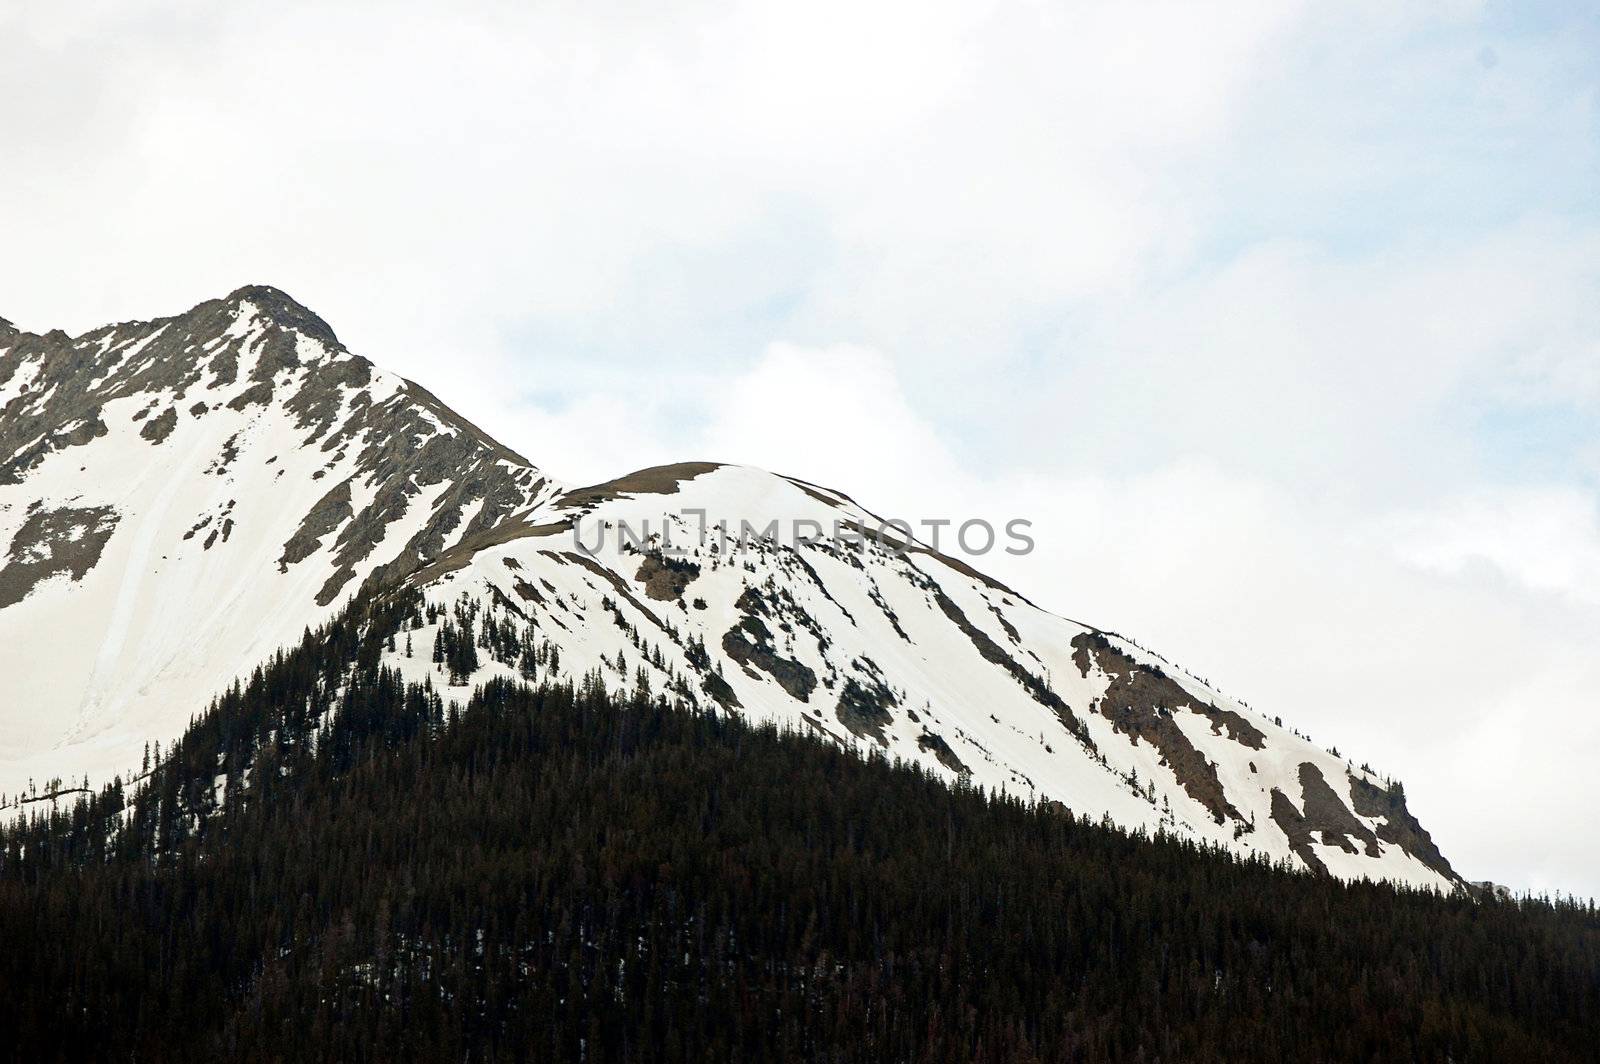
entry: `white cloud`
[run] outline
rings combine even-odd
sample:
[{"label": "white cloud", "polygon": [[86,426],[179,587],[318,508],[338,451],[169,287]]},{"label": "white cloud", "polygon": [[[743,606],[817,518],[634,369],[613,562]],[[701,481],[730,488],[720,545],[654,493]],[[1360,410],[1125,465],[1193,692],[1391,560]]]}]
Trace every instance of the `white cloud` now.
[{"label": "white cloud", "polygon": [[[927,502],[931,487],[955,471],[955,462],[933,426],[914,414],[901,389],[891,361],[876,350],[841,345],[817,349],[775,343],[751,369],[709,395],[710,419],[703,431],[706,453],[739,454],[741,460],[844,490],[872,491],[881,504],[890,507]],[[857,489],[849,485],[866,479]]]},{"label": "white cloud", "polygon": [[1064,463],[1132,468],[1175,454],[1197,454],[1299,485],[1299,490],[1385,499],[1455,487],[1483,474],[1480,422],[1502,414],[1547,406],[1593,410],[1594,337],[1600,334],[1600,311],[1589,294],[1600,281],[1600,229],[1536,218],[1447,243],[1402,241],[1364,255],[1340,255],[1302,242],[1254,244],[1216,269],[1099,305],[1090,324],[1053,344],[1066,350],[1056,367],[1032,375],[1006,430],[1008,444],[1048,450]]},{"label": "white cloud", "polygon": [[[1187,231],[1190,205],[1169,181],[1187,154],[1225,125],[1252,58],[1284,29],[1290,7],[1087,4],[1070,17],[1053,8],[975,4],[682,6],[607,14],[579,5],[244,4],[215,9],[147,2],[119,14],[115,33],[58,5],[25,5],[0,45],[0,129],[29,148],[33,165],[0,173],[7,232],[33,254],[0,263],[12,316],[73,329],[186,302],[246,279],[280,284],[404,362],[419,364],[488,317],[623,349],[665,332],[673,343],[775,298],[800,299],[793,313],[817,326],[956,352],[995,342],[1054,300],[1130,283],[1146,251]],[[802,277],[781,266],[752,290],[750,257],[795,258],[817,263]],[[730,242],[746,252],[735,267],[720,258]]]},{"label": "white cloud", "polygon": [[1420,569],[1449,576],[1464,576],[1478,566],[1486,567],[1527,591],[1572,597],[1600,605],[1600,514],[1592,494],[1569,486],[1483,489],[1424,511],[1399,515],[1383,525],[1378,534],[1394,543],[1398,556]]}]

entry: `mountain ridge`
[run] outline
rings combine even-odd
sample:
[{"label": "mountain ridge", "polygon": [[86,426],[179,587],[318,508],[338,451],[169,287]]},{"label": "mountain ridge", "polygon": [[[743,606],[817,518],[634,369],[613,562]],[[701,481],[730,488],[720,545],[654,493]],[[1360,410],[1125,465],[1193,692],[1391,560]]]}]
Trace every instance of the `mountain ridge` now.
[{"label": "mountain ridge", "polygon": [[[347,351],[324,320],[276,288],[253,284],[169,318],[105,326],[74,338],[61,333],[0,335],[0,638],[41,648],[0,684],[0,794],[20,792],[28,780],[107,778],[134,763],[143,742],[170,740],[216,691],[359,595],[406,586],[427,604],[396,632],[386,659],[403,677],[465,695],[485,682],[595,678],[612,690],[645,685],[687,705],[809,731],[850,748],[877,750],[944,774],[1152,831],[1165,830],[1349,878],[1386,878],[1451,890],[1462,882],[1387,782],[1315,746],[1118,636],[1047,613],[963,559],[902,535],[842,492],[748,467],[701,461],[649,468],[591,486],[568,487],[462,418],[427,391]],[[833,533],[814,542],[706,536],[706,518],[736,530],[810,524]],[[621,529],[655,529],[628,543]],[[589,548],[579,524],[601,535]]]}]

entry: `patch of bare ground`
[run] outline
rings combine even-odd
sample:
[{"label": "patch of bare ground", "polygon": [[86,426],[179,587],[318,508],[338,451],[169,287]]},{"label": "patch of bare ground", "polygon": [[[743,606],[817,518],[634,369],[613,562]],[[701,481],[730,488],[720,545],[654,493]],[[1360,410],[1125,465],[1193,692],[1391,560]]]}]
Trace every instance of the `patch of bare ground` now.
[{"label": "patch of bare ground", "polygon": [[918,739],[919,749],[933,753],[937,760],[951,770],[963,776],[970,775],[970,768],[962,762],[942,736],[925,729]]},{"label": "patch of bare ground", "polygon": [[508,612],[526,621],[534,621],[528,613],[514,602],[496,585],[490,584],[491,597],[493,601]]},{"label": "patch of bare ground", "polygon": [[576,552],[565,552],[564,557],[568,560],[581,566],[598,576],[613,587],[621,598],[626,601],[656,627],[664,632],[670,632],[654,612],[636,597],[627,583],[623,578],[592,559]]},{"label": "patch of bare ground", "polygon": [[1233,711],[1220,709],[1209,704],[1202,703],[1193,709],[1210,720],[1213,734],[1221,735],[1225,727],[1230,739],[1252,749],[1264,749],[1266,735],[1241,715]]},{"label": "patch of bare ground", "polygon": [[258,381],[240,392],[227,403],[228,410],[241,411],[252,405],[266,405],[273,399],[274,389],[271,381]]},{"label": "patch of bare ground", "polygon": [[1377,838],[1350,810],[1331,787],[1318,767],[1310,762],[1302,762],[1298,773],[1302,791],[1302,812],[1306,822],[1314,830],[1321,832],[1323,844],[1337,845],[1348,853],[1357,853],[1356,841],[1361,843],[1367,856],[1380,856]]},{"label": "patch of bare ground", "polygon": [[706,462],[685,462],[639,470],[611,481],[576,489],[565,494],[556,504],[560,509],[579,509],[624,496],[676,494],[682,482],[693,479],[722,467],[722,463]]},{"label": "patch of bare ground", "polygon": [[837,508],[842,505],[853,502],[850,498],[842,493],[793,477],[787,477],[783,478],[810,497],[830,507]]},{"label": "patch of bare ground", "polygon": [[1329,874],[1326,866],[1316,854],[1312,846],[1312,828],[1293,803],[1279,788],[1273,788],[1271,792],[1271,814],[1274,821],[1287,838],[1291,849],[1312,870],[1320,874]]},{"label": "patch of bare ground", "polygon": [[911,644],[912,640],[902,626],[898,616],[886,600],[876,582],[872,581],[869,587],[869,597],[888,621],[897,635],[906,643]]},{"label": "patch of bare ground", "polygon": [[[1324,873],[1327,869],[1310,848],[1317,832],[1325,845],[1336,845],[1350,853],[1359,853],[1354,843],[1360,841],[1367,856],[1379,855],[1378,840],[1394,844],[1446,877],[1460,882],[1448,863],[1438,852],[1427,833],[1405,809],[1403,793],[1396,788],[1386,791],[1354,775],[1348,775],[1355,812],[1346,806],[1313,763],[1301,763],[1299,774],[1303,795],[1303,810],[1297,810],[1287,796],[1275,788],[1272,794],[1272,817],[1289,839],[1291,849],[1313,868]],[[1384,820],[1375,834],[1355,815]]]},{"label": "patch of bare ground", "polygon": [[1016,628],[993,603],[986,600],[985,603],[992,614],[1013,644],[1021,646],[1021,638]]},{"label": "patch of bare ground", "polygon": [[645,554],[635,575],[634,580],[643,583],[646,597],[659,601],[681,601],[684,591],[701,573],[699,564],[684,559],[669,557],[658,551],[650,551]]},{"label": "patch of bare ground", "polygon": [[1107,689],[1093,706],[1119,732],[1152,744],[1188,794],[1203,805],[1219,825],[1229,818],[1243,823],[1245,819],[1228,800],[1214,765],[1196,748],[1171,716],[1176,709],[1193,705],[1194,698],[1161,670],[1140,663],[1113,647],[1103,633],[1085,632],[1073,638],[1074,661],[1086,678],[1097,665],[1109,678]]},{"label": "patch of bare ground", "polygon": [[319,548],[324,537],[328,536],[353,515],[351,485],[351,478],[347,478],[328,491],[307,513],[295,533],[285,542],[278,564],[280,572],[308,557]]},{"label": "patch of bare ground", "polygon": [[502,545],[526,538],[538,538],[554,536],[572,529],[571,521],[536,524],[513,518],[493,527],[466,535],[458,543],[442,553],[426,565],[402,577],[415,586],[423,586],[448,573],[465,567],[477,553],[487,548]]},{"label": "patch of bare ground", "polygon": [[838,609],[852,625],[856,624],[853,614],[834,597],[825,583],[815,569],[804,557],[800,550],[794,550],[790,552],[790,557],[807,576],[823,597]]}]

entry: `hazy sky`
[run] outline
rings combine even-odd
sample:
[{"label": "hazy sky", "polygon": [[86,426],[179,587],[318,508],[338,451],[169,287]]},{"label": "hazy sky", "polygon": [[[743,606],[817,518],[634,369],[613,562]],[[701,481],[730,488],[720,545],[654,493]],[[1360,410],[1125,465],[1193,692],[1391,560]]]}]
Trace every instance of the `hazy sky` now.
[{"label": "hazy sky", "polygon": [[1462,873],[1526,888],[1600,894],[1600,716],[1600,18],[1589,4],[841,4],[353,3],[0,0],[0,315],[40,331],[173,313],[250,281],[278,285],[323,315],[352,349],[416,379],[561,479],[592,482],[654,461],[707,458],[750,462],[842,488],[876,511],[907,517],[1024,516],[1035,521],[1036,553],[987,566],[1060,613],[1127,633],[1317,739],[1406,781],[1412,807]]}]

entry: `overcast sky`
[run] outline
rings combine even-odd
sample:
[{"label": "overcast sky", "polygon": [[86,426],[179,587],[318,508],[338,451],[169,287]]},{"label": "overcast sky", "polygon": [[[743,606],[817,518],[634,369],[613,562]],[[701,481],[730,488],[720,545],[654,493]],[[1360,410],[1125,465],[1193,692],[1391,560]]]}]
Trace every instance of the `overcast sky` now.
[{"label": "overcast sky", "polygon": [[664,459],[741,460],[839,487],[885,515],[1030,517],[1039,550],[987,566],[1057,612],[1130,635],[1315,738],[1406,782],[1411,806],[1462,873],[1528,889],[1600,894],[1600,509],[1600,112],[1600,22],[1587,4],[901,4],[410,3],[0,0],[0,314],[36,331],[171,314],[248,282],[276,284],[323,315],[352,349],[417,380],[561,479],[590,482]]}]

